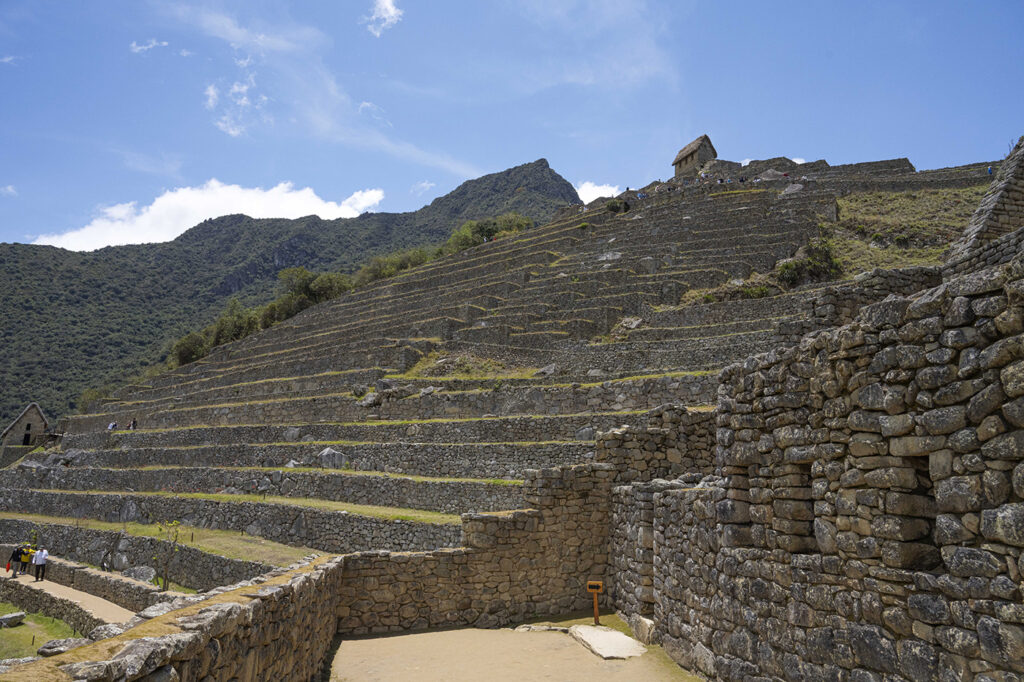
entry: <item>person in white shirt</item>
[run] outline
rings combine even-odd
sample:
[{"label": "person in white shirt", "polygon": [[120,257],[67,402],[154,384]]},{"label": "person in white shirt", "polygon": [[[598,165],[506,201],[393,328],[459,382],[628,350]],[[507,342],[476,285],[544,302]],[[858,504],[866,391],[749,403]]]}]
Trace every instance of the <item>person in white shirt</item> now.
[{"label": "person in white shirt", "polygon": [[44,548],[40,547],[33,556],[32,561],[35,568],[35,581],[40,581],[45,579],[46,564],[48,556],[48,551]]}]

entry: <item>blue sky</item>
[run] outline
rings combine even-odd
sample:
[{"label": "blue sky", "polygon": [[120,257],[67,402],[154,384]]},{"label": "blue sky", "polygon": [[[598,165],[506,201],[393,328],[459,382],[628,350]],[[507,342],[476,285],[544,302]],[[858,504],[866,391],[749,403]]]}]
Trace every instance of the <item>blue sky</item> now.
[{"label": "blue sky", "polygon": [[677,149],[701,133],[710,133],[721,158],[737,160],[781,155],[840,163],[906,156],[920,169],[1001,158],[1024,129],[1024,2],[694,2],[683,0],[381,0],[234,2],[0,0],[0,241],[51,243],[78,249],[170,239],[204,218],[237,211],[260,217],[414,210],[471,177],[545,157],[573,185],[639,186],[671,174],[670,163]]}]

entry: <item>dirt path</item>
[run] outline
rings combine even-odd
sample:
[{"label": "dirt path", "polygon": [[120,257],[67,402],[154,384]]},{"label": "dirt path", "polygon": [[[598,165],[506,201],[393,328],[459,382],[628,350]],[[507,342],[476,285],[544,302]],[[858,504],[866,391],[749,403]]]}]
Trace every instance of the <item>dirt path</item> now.
[{"label": "dirt path", "polygon": [[331,673],[331,682],[385,682],[415,680],[419,682],[516,682],[548,680],[562,682],[606,682],[643,680],[647,682],[688,682],[700,679],[681,670],[658,649],[651,649],[644,656],[620,661],[605,661],[591,653],[566,634],[555,632],[516,632],[509,629],[495,630],[461,629],[343,641],[334,660]]},{"label": "dirt path", "polygon": [[[58,597],[64,598],[77,603],[96,617],[108,623],[122,623],[136,614],[128,610],[99,597],[47,580],[34,582],[34,578],[28,575],[19,575],[15,580],[31,588],[44,591]],[[9,572],[4,575],[10,576]]]}]

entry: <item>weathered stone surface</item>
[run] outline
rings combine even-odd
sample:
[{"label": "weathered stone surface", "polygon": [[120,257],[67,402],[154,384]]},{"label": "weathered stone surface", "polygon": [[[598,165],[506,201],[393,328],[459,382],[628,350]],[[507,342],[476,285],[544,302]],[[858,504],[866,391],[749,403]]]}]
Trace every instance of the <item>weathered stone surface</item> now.
[{"label": "weathered stone surface", "polygon": [[604,659],[625,659],[642,655],[648,650],[639,642],[616,630],[604,626],[584,625],[574,625],[569,628],[569,635],[596,655]]},{"label": "weathered stone surface", "polygon": [[987,509],[982,512],[981,532],[987,539],[994,540],[1018,547],[1024,547],[1024,503],[1012,503],[1003,505],[995,509]]},{"label": "weathered stone surface", "polygon": [[65,652],[74,648],[89,644],[91,640],[83,638],[66,638],[64,639],[57,639],[51,640],[45,643],[38,649],[37,653],[43,657],[51,657]]},{"label": "weathered stone surface", "polygon": [[1,615],[0,616],[0,628],[7,628],[14,627],[22,623],[26,615],[25,611],[17,611]]}]

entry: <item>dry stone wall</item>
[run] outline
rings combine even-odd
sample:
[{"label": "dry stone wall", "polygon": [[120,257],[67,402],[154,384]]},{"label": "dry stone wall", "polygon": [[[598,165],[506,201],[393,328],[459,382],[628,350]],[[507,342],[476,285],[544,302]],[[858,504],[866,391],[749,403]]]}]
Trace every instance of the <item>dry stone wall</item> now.
[{"label": "dry stone wall", "polygon": [[[74,562],[51,556],[47,562],[46,579],[107,600],[133,612],[138,612],[156,603],[169,601],[181,595],[175,592],[164,592],[154,585],[125,577],[119,574],[102,571]],[[0,555],[9,556],[15,545],[11,544],[0,544]]]},{"label": "dry stone wall", "polygon": [[952,246],[951,261],[970,259],[974,253],[991,241],[1016,230],[1024,225],[1024,137],[1021,137],[999,168],[990,187],[961,238]]},{"label": "dry stone wall", "polygon": [[433,524],[399,520],[389,520],[315,508],[251,502],[221,502],[212,500],[158,495],[83,493],[73,494],[8,488],[0,490],[0,509],[7,511],[31,510],[49,516],[98,519],[107,521],[152,523],[172,519],[196,527],[238,531],[285,544],[310,547],[330,552],[346,552],[370,549],[415,550],[457,545],[459,538],[459,526],[449,524]]},{"label": "dry stone wall", "polygon": [[252,467],[287,467],[288,463],[294,462],[301,466],[323,466],[323,460],[318,454],[328,447],[339,454],[330,456],[331,467],[351,468],[360,471],[380,471],[427,476],[521,478],[527,469],[545,468],[581,462],[593,449],[593,443],[583,440],[572,442],[469,443],[367,443],[353,444],[299,442],[290,444],[246,445],[231,444],[202,446],[175,449],[161,448],[135,448],[128,454],[119,449],[91,451],[82,458],[81,463],[97,467],[149,466],[158,465],[191,467],[214,466]]},{"label": "dry stone wall", "polygon": [[[287,469],[270,471],[183,467],[159,470],[46,467],[21,467],[13,470],[0,470],[0,488],[26,488],[47,490],[112,491],[148,491],[258,494],[343,501],[351,503],[420,509],[449,513],[469,511],[491,511],[520,508],[522,504],[521,486],[467,481],[427,481],[407,478],[360,474],[295,472]],[[341,460],[342,454],[323,453],[321,459],[336,457]]]},{"label": "dry stone wall", "polygon": [[[152,565],[154,556],[161,555],[168,546],[165,542],[152,538],[134,536],[114,531],[104,531],[57,524],[39,523],[14,519],[0,519],[0,542],[13,545],[29,540],[35,530],[38,543],[50,549],[51,555],[72,561],[77,561],[118,572],[131,567]],[[263,563],[232,559],[201,551],[187,545],[180,546],[174,554],[169,567],[169,577],[171,581],[196,590],[205,590],[250,579],[274,569],[274,567]]]},{"label": "dry stone wall", "polygon": [[625,614],[651,615],[655,637],[680,664],[717,679],[1010,680],[1024,671],[1024,618],[1021,603],[1024,532],[1024,257],[1005,266],[956,279],[909,299],[894,297],[865,308],[854,324],[806,337],[799,346],[777,349],[723,370],[717,417],[716,473],[691,486],[643,483],[615,488],[612,517],[639,528],[648,512],[652,517],[650,580],[653,598],[647,597],[645,546],[617,528],[612,535],[611,554],[634,554],[613,599]]},{"label": "dry stone wall", "polygon": [[43,590],[34,589],[27,584],[8,579],[0,579],[0,602],[8,602],[29,613],[35,613],[63,621],[83,636],[99,626],[106,624],[106,622],[81,606],[77,602],[53,595]]},{"label": "dry stone wall", "polygon": [[610,464],[590,464],[531,472],[525,484],[526,498],[532,509],[502,514],[465,514],[463,547],[425,552],[364,552],[316,561],[221,594],[204,603],[156,617],[146,624],[147,637],[131,629],[116,639],[76,650],[74,663],[62,655],[20,667],[0,680],[50,673],[68,679],[106,680],[169,679],[172,671],[184,680],[272,679],[286,681],[316,679],[337,635],[392,632],[442,625],[473,625],[486,628],[534,617],[563,613],[587,607],[591,596],[584,590],[587,579],[605,579],[608,555],[607,531],[610,488],[616,471]]}]

